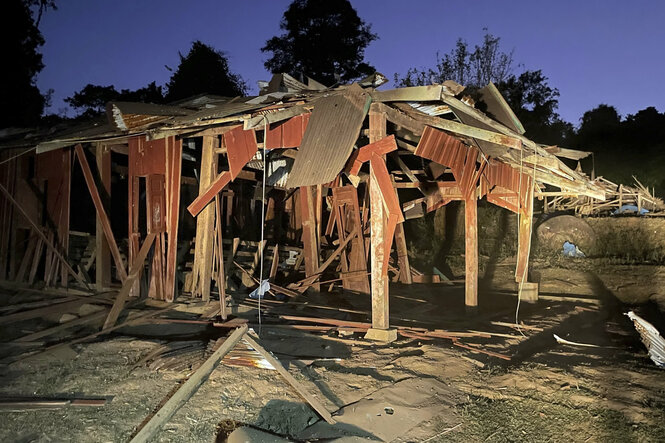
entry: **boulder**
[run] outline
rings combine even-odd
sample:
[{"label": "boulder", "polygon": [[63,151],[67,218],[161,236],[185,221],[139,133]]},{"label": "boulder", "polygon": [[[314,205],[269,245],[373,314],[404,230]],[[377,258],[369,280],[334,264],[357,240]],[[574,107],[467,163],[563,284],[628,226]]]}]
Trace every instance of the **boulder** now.
[{"label": "boulder", "polygon": [[539,225],[536,231],[538,248],[543,252],[558,253],[562,251],[564,243],[568,242],[574,245],[587,256],[594,254],[596,243],[596,236],[594,231],[584,219],[569,215],[562,215],[549,218]]}]

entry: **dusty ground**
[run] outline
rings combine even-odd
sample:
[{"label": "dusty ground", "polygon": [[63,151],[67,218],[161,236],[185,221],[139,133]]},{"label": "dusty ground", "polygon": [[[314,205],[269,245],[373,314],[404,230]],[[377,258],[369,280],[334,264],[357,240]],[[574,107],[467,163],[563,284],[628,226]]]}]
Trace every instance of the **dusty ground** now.
[{"label": "dusty ground", "polygon": [[[464,344],[511,357],[508,361],[455,346],[448,340],[421,341],[403,337],[388,346],[365,342],[360,334],[327,336],[267,327],[282,312],[366,321],[368,316],[347,311],[368,312],[369,300],[353,294],[304,295],[297,305],[270,304],[260,334],[265,347],[275,352],[295,376],[333,412],[340,423],[332,428],[323,422],[273,370],[222,365],[163,429],[156,441],[215,441],[220,423],[229,428],[244,423],[294,439],[310,440],[340,437],[392,441],[597,441],[665,441],[665,373],[653,365],[624,311],[633,305],[658,326],[661,319],[652,295],[661,290],[653,281],[663,276],[662,268],[568,262],[535,264],[534,270],[541,278],[541,291],[552,297],[535,305],[521,303],[519,318],[526,327],[521,332],[492,322],[514,322],[516,305],[509,261],[495,265],[481,293],[479,313],[473,317],[464,316],[463,287],[454,284],[391,286],[392,323],[457,331],[478,330],[498,334],[489,338],[461,338]],[[106,397],[110,400],[105,407],[14,412],[0,411],[0,441],[127,441],[146,418],[188,375],[188,371],[154,371],[141,360],[168,340],[201,340],[202,344],[224,331],[197,325],[176,330],[172,324],[120,330],[117,334],[1,367],[1,396],[73,396]],[[2,330],[4,340],[40,328],[35,323],[18,322]],[[598,345],[597,349],[556,344],[552,332],[573,341]],[[312,308],[313,304],[338,306],[346,311]],[[557,300],[557,296],[574,297],[579,301]],[[157,336],[169,331],[169,339]]]}]

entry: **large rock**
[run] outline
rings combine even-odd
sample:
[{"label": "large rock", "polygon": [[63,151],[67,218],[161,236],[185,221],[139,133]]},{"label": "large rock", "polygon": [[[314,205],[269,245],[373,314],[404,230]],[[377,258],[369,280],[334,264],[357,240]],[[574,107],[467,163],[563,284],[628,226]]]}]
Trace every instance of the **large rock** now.
[{"label": "large rock", "polygon": [[571,215],[562,215],[549,218],[538,226],[537,233],[538,247],[545,252],[557,253],[563,251],[563,244],[567,241],[575,245],[587,256],[594,254],[596,243],[596,236],[594,231],[585,220]]}]

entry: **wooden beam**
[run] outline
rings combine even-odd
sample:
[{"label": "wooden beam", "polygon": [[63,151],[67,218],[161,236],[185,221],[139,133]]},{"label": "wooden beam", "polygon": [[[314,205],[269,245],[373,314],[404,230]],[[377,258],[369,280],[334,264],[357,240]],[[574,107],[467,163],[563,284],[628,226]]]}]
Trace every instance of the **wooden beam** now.
[{"label": "wooden beam", "polygon": [[478,243],[477,220],[477,202],[476,195],[474,194],[464,199],[465,221],[465,304],[467,308],[472,310],[478,307]]},{"label": "wooden beam", "polygon": [[66,259],[41,230],[41,227],[37,225],[20,205],[13,197],[9,191],[0,183],[0,191],[3,193],[10,203],[14,205],[18,211],[31,226],[36,234],[40,237],[44,244],[49,248],[62,264],[70,275],[71,275],[81,284],[88,287],[87,283],[71,266]]},{"label": "wooden beam", "polygon": [[246,334],[244,339],[247,343],[264,357],[277,371],[298,393],[302,398],[306,400],[311,407],[329,424],[335,424],[336,422],[333,418],[330,413],[321,402],[305,390],[301,383],[296,380],[272,354],[265,349],[253,338],[251,334]]},{"label": "wooden beam", "polygon": [[103,328],[105,330],[114,326],[120,313],[123,309],[126,301],[129,295],[130,290],[140,274],[149,251],[155,239],[156,235],[155,232],[147,235],[143,243],[130,268],[130,272],[117,295],[114,303],[104,323]]},{"label": "wooden beam", "polygon": [[[111,253],[109,243],[105,235],[101,219],[97,215],[96,222],[96,231],[95,270],[96,276],[95,281],[97,290],[101,291],[110,286],[112,278],[111,269]],[[111,150],[106,144],[100,143],[96,143],[96,155],[97,169],[100,175],[100,183],[106,196],[108,197],[106,208],[110,208],[111,186]]]},{"label": "wooden beam", "polygon": [[210,202],[227,184],[231,182],[231,173],[228,171],[224,171],[218,175],[216,179],[211,183],[209,187],[198,196],[187,208],[192,216],[196,217]]},{"label": "wooden beam", "polygon": [[80,144],[75,146],[75,152],[81,166],[88,189],[96,210],[98,219],[102,226],[105,238],[108,242],[109,247],[120,276],[122,283],[127,279],[127,274],[122,263],[122,260],[106,213],[89,165],[82,147]]},{"label": "wooden beam", "polygon": [[132,439],[131,443],[141,443],[149,441],[156,435],[164,424],[193,396],[214,370],[220,363],[226,354],[228,354],[245,335],[249,327],[245,324],[236,329],[212,355],[204,362],[160,409],[155,414]]}]

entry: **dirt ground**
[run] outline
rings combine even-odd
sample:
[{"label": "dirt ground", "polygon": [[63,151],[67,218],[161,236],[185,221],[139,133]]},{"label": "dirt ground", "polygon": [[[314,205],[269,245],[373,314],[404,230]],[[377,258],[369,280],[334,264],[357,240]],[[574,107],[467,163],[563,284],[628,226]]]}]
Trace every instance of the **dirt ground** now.
[{"label": "dirt ground", "polygon": [[[264,302],[261,328],[254,326],[264,346],[275,354],[298,380],[332,412],[339,424],[332,426],[323,421],[274,370],[221,364],[197,392],[162,429],[155,442],[223,441],[229,430],[245,424],[294,441],[330,440],[347,441],[373,440],[403,442],[429,441],[482,442],[525,441],[605,442],[612,441],[665,441],[665,373],[653,364],[625,312],[633,308],[663,331],[658,303],[663,268],[574,261],[534,262],[533,275],[540,280],[542,295],[548,297],[535,304],[519,303],[520,329],[504,325],[515,322],[516,300],[510,260],[483,268],[479,311],[473,315],[465,314],[462,284],[391,285],[391,324],[461,332],[482,331],[484,336],[459,338],[465,349],[446,339],[425,340],[402,337],[390,345],[365,341],[361,333],[344,332],[314,333],[274,327],[280,314],[368,321],[369,297],[346,293],[308,294],[288,303]],[[208,325],[149,324],[124,328],[98,339],[12,362],[18,351],[6,341],[55,323],[44,320],[13,323],[2,328],[4,364],[0,369],[0,396],[101,397],[109,399],[105,407],[14,411],[0,410],[0,440],[20,442],[74,441],[127,441],[189,375],[192,369],[153,369],[144,359],[153,351],[174,340],[200,341],[202,350],[209,341],[225,334],[226,330]],[[196,319],[204,307],[190,303],[167,315]],[[236,311],[254,323],[257,317],[241,294],[235,294]],[[97,330],[92,325],[47,338],[48,344]],[[28,294],[3,289],[2,304],[7,305]],[[556,344],[553,333],[568,340],[598,346],[584,347]],[[204,352],[181,357],[190,359],[193,368],[204,359]],[[491,351],[509,359],[486,355],[479,351]]]}]

